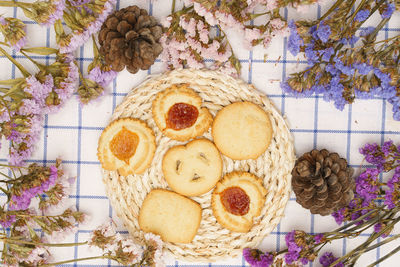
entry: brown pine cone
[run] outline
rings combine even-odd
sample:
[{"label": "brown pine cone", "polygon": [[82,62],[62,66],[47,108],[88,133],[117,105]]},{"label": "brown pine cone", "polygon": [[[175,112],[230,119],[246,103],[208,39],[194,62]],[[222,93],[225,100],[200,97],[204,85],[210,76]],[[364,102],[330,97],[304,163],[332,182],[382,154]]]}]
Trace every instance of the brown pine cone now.
[{"label": "brown pine cone", "polygon": [[325,149],[320,151],[316,150],[306,153],[298,159],[292,172],[292,187],[296,195],[296,201],[305,208],[310,210],[312,214],[328,215],[341,208],[349,204],[354,195],[353,192],[355,185],[353,177],[353,169],[349,167],[346,160],[342,158],[336,153],[330,153]]},{"label": "brown pine cone", "polygon": [[148,15],[147,11],[136,6],[130,6],[110,14],[102,26],[99,33],[100,53],[104,56],[106,63],[110,65],[114,71],[122,71],[126,65],[128,72],[135,73],[140,69],[144,70],[149,69],[155,60],[162,51],[162,45],[158,42],[162,34],[162,28],[153,16]]}]

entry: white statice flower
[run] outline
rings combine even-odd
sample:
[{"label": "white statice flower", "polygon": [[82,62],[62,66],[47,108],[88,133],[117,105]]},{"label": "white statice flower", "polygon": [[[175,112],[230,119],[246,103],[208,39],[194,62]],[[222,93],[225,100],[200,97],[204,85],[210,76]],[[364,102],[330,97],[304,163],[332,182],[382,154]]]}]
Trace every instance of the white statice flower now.
[{"label": "white statice flower", "polygon": [[156,267],[163,267],[165,266],[164,257],[165,256],[163,250],[163,242],[160,236],[156,235],[152,233],[146,233],[144,237],[147,242],[152,243],[152,244],[155,248],[156,249],[154,253],[154,258],[153,260]]}]

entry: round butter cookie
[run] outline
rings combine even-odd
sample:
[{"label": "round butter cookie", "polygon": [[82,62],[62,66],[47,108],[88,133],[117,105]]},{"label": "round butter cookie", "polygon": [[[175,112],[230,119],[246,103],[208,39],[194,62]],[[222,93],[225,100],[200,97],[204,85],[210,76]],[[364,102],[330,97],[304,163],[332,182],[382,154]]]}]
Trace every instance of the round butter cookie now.
[{"label": "round butter cookie", "polygon": [[219,223],[224,227],[232,231],[239,232],[247,232],[253,227],[253,218],[259,216],[264,205],[267,192],[263,185],[262,180],[253,174],[247,172],[235,171],[225,175],[223,179],[219,182],[217,184],[212,194],[212,207],[213,213]]},{"label": "round butter cookie", "polygon": [[270,119],[266,112],[257,105],[246,101],[233,103],[223,108],[219,111],[214,119],[212,127],[212,135],[217,148],[225,155],[235,160],[255,159],[265,152],[269,145],[270,144],[273,132]]},{"label": "round butter cookie", "polygon": [[202,100],[200,96],[186,84],[175,84],[158,94],[152,104],[152,111],[154,119],[159,129],[167,136],[172,139],[180,141],[186,141],[201,135],[209,128],[212,122],[212,116],[207,108],[201,107],[202,103]]},{"label": "round butter cookie", "polygon": [[219,180],[222,174],[222,159],[218,150],[212,142],[203,138],[194,140],[184,145],[175,146],[169,149],[164,155],[162,163],[162,170],[165,178],[169,186],[177,193],[187,196],[199,196],[211,190]]},{"label": "round butter cookie", "polygon": [[113,121],[104,129],[99,139],[97,156],[104,169],[112,171],[113,170],[117,170],[120,175],[125,176],[132,174],[139,174],[144,172],[151,164],[156,148],[155,137],[153,131],[148,127],[146,123],[138,119],[130,118],[122,118]]}]

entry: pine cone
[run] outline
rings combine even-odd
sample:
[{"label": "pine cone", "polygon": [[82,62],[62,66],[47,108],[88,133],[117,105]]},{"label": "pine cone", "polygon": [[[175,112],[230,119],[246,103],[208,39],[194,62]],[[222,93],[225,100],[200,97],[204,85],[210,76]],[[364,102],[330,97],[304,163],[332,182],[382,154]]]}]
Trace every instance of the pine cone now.
[{"label": "pine cone", "polygon": [[126,65],[128,72],[135,73],[140,69],[144,70],[149,69],[155,60],[162,51],[162,47],[158,41],[162,34],[162,28],[153,16],[149,16],[147,11],[136,6],[129,6],[113,13],[108,16],[99,33],[100,53],[104,56],[106,63],[110,65],[114,71],[122,71]]},{"label": "pine cone", "polygon": [[328,215],[341,208],[348,205],[354,195],[353,192],[355,185],[354,181],[352,177],[353,173],[353,169],[347,165],[347,161],[339,156],[337,153],[330,153],[325,149],[320,151],[316,150],[306,153],[298,159],[292,172],[292,187],[296,195],[296,201],[305,208],[310,210],[312,214]]}]

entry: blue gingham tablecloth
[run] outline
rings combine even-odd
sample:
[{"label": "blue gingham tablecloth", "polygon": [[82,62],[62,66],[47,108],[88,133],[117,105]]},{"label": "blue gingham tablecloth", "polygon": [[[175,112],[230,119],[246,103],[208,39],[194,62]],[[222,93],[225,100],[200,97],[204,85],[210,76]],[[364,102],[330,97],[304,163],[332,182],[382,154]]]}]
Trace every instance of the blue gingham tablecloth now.
[{"label": "blue gingham tablecloth", "polygon": [[[292,56],[287,50],[287,37],[276,37],[268,49],[256,48],[250,52],[241,47],[240,39],[233,32],[230,39],[236,54],[242,64],[242,78],[267,94],[288,120],[294,139],[297,156],[315,148],[335,151],[347,159],[353,167],[358,168],[362,162],[362,158],[357,149],[368,141],[380,143],[391,138],[396,144],[400,143],[400,123],[392,119],[391,106],[381,99],[358,100],[340,112],[334,108],[332,103],[324,102],[320,96],[297,99],[282,94],[279,83],[291,73],[305,67],[304,58]],[[76,186],[69,197],[70,204],[92,216],[90,222],[80,226],[77,233],[67,238],[66,242],[86,241],[91,231],[110,217],[116,221],[121,232],[127,233],[121,222],[116,216],[106,196],[101,179],[100,165],[96,157],[97,141],[101,132],[107,124],[113,111],[130,89],[141,83],[148,74],[163,72],[164,66],[158,59],[149,71],[141,71],[134,75],[124,71],[120,73],[117,78],[107,89],[107,94],[97,101],[83,107],[75,97],[68,101],[63,109],[57,114],[46,116],[43,131],[35,153],[29,161],[47,164],[54,163],[57,157],[62,157],[65,168],[71,176],[77,176]],[[258,247],[265,251],[273,251],[285,248],[285,234],[294,229],[315,233],[332,230],[337,227],[333,218],[312,215],[295,202],[293,193],[281,222],[273,231]],[[26,18],[19,9],[0,7],[0,14],[22,18],[27,25],[29,46],[54,46],[55,40],[53,30],[41,27]],[[153,15],[160,19],[169,14],[172,0],[139,0],[135,1],[121,0],[116,5],[117,9],[134,4],[147,9]],[[84,246],[58,249],[54,250],[55,261],[101,255],[99,251]],[[341,256],[367,238],[369,234],[362,234],[359,238],[336,241],[325,247],[323,251],[331,251],[337,256]],[[247,266],[242,257],[206,264],[185,263],[168,256],[166,262],[168,266]],[[291,9],[284,9],[282,15],[288,19],[317,18],[328,6],[312,6],[303,14]],[[399,245],[400,241],[392,243],[372,251],[361,257],[357,266],[364,266],[375,261]],[[86,69],[93,56],[91,41],[77,51],[76,56],[80,67]],[[0,79],[21,77],[19,72],[5,57],[0,57],[1,68]],[[380,33],[381,39],[396,35],[399,31],[400,16],[396,14]],[[104,260],[93,260],[69,264],[63,266],[118,266],[115,262]],[[399,266],[400,253],[383,262],[380,266]],[[34,66],[19,54],[12,55],[29,69],[34,71]],[[8,149],[3,139],[0,157],[1,161],[5,162]],[[35,56],[34,58],[43,62],[52,62],[52,57]],[[374,17],[365,24],[373,24]],[[310,266],[321,266],[318,262]],[[400,229],[394,229],[397,234]]]}]

